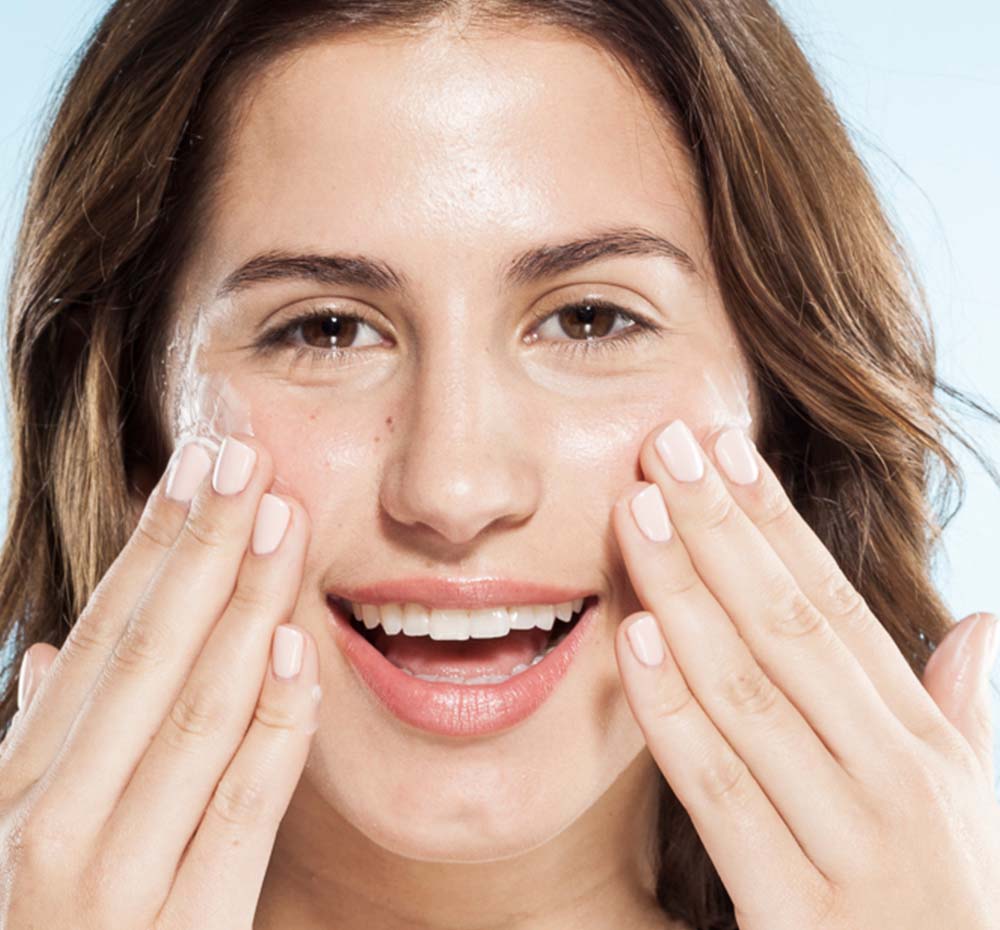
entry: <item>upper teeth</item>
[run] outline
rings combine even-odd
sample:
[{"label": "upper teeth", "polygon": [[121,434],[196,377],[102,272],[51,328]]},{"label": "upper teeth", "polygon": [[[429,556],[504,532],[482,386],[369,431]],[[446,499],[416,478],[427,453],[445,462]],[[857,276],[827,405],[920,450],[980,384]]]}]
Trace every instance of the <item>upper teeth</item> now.
[{"label": "upper teeth", "polygon": [[428,608],[415,603],[374,605],[351,603],[350,608],[355,618],[363,622],[369,630],[381,625],[387,634],[417,636],[427,635],[436,640],[466,640],[470,638],[493,638],[505,636],[512,630],[537,628],[552,630],[555,619],[567,621],[582,608],[584,598],[555,605],[498,607],[473,610]]}]

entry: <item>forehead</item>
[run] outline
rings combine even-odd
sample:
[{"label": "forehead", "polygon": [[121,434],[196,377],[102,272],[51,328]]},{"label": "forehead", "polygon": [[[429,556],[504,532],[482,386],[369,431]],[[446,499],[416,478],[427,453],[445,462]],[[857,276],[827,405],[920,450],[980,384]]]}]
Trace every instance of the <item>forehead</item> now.
[{"label": "forehead", "polygon": [[266,248],[312,245],[369,251],[376,247],[412,255],[440,256],[443,247],[460,263],[465,245],[473,254],[553,237],[619,221],[666,227],[689,253],[700,252],[697,200],[689,158],[681,139],[610,54],[561,29],[531,26],[517,32],[457,34],[442,26],[415,38],[370,33],[321,41],[283,56],[248,83],[210,220],[218,260],[224,265]]}]

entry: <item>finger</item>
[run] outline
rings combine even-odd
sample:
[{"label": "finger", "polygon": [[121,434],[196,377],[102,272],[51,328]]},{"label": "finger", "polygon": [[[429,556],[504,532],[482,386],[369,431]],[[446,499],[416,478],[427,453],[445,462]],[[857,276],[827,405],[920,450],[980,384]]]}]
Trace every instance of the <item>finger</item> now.
[{"label": "finger", "polygon": [[[292,617],[300,588],[308,538],[307,514],[295,500],[265,494],[258,515],[258,526],[283,530],[274,520],[288,520],[278,547],[269,553],[247,552],[232,600],[208,641],[180,695],[143,758],[104,830],[98,845],[107,852],[107,861],[123,863],[136,878],[151,875],[173,876],[222,773],[243,740],[260,693],[275,627]],[[157,839],[135,851],[134,836],[141,831]],[[158,802],[161,798],[171,798],[169,806]]]},{"label": "finger", "polygon": [[[616,634],[615,650],[627,700],[656,763],[690,817],[731,898],[740,902],[741,918],[751,924],[772,914],[775,897],[794,887],[801,898],[819,900],[828,892],[826,879],[811,862],[747,766],[722,735],[691,690],[669,647],[658,633],[657,618],[646,611],[625,619]],[[637,643],[639,654],[654,661],[662,654],[662,664],[650,666],[639,660],[631,644],[636,622],[648,616],[645,641]]]},{"label": "finger", "polygon": [[786,566],[739,506],[685,424],[677,420],[642,448],[641,463],[645,474],[659,486],[674,525],[696,569],[766,673],[794,705],[849,774],[862,780],[884,769],[883,749],[904,743],[908,733],[882,699],[868,675],[816,606],[804,595]]},{"label": "finger", "polygon": [[26,650],[23,656],[18,676],[18,687],[17,710],[10,721],[4,738],[0,745],[0,766],[6,753],[16,751],[20,733],[23,729],[22,723],[25,719],[29,708],[40,683],[51,667],[59,651],[55,647],[42,643],[35,643]]},{"label": "finger", "polygon": [[39,779],[52,762],[127,623],[127,619],[184,525],[189,507],[187,497],[210,470],[213,458],[206,446],[197,439],[178,447],[149,497],[133,534],[94,590],[79,618],[75,621],[43,682],[36,688],[30,710],[22,715],[24,724],[0,762],[0,782],[4,796],[14,796]]},{"label": "finger", "polygon": [[[941,716],[887,630],[874,615],[863,598],[846,577],[834,557],[792,504],[773,471],[741,430],[730,430],[720,436],[714,444],[715,457],[722,467],[720,471],[737,503],[787,568],[802,592],[826,618],[860,665],[892,713],[916,736],[932,734],[940,727]],[[727,474],[726,465],[730,469],[736,480]]]},{"label": "finger", "polygon": [[36,643],[26,650],[23,658],[18,681],[18,708],[27,711],[42,681],[59,655],[59,651],[56,647],[43,643]]},{"label": "finger", "polygon": [[[109,817],[146,749],[177,697],[197,657],[229,602],[248,542],[260,498],[274,479],[270,455],[256,439],[241,434],[238,440],[228,436],[217,459],[212,482],[203,482],[194,496],[183,528],[139,601],[70,732],[48,778],[50,801],[60,809],[73,809],[80,828],[89,820],[95,833]],[[217,482],[241,472],[238,476],[247,482],[242,490],[216,489]],[[101,767],[94,766],[95,754],[101,756]]]},{"label": "finger", "polygon": [[994,785],[994,724],[992,720],[992,691],[991,672],[995,663],[994,650],[1000,641],[995,638],[1000,632],[995,616],[985,613],[976,613],[965,618],[951,630],[935,650],[925,668],[922,682],[926,690],[946,718],[964,738],[978,760],[989,785]]},{"label": "finger", "polygon": [[[659,512],[661,526],[666,528],[668,519],[657,485],[645,485],[643,490],[615,503],[613,522],[630,579],[640,602],[656,617],[685,680],[709,720],[744,763],[805,852],[821,870],[837,867],[843,832],[862,814],[854,807],[855,786],[800,713],[766,675],[720,605],[698,575],[680,538],[674,532],[666,539],[650,540],[642,531]],[[817,816],[815,797],[825,798],[824,816]]]},{"label": "finger", "polygon": [[159,922],[166,926],[206,928],[210,930],[252,926],[262,885],[272,853],[275,837],[305,765],[314,728],[319,697],[317,649],[309,634],[297,627],[304,639],[302,670],[297,678],[282,679],[275,676],[273,660],[269,665],[257,711],[240,748],[222,776],[180,866]]}]

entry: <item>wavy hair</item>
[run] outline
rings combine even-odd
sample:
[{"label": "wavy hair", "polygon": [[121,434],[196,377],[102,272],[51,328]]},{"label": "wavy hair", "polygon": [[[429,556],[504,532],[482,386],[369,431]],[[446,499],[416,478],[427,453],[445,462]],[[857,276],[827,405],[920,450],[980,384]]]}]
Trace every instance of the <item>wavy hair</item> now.
[{"label": "wavy hair", "polygon": [[[139,469],[163,470],[170,450],[161,408],[165,300],[222,166],[226,137],[241,87],[275,56],[319,39],[362,29],[416,34],[444,16],[458,18],[465,26],[558,25],[611,53],[684,136],[699,177],[711,250],[726,308],[758,383],[762,405],[759,448],[780,474],[792,500],[861,592],[918,675],[952,622],[931,580],[932,559],[943,528],[962,504],[964,479],[945,442],[953,438],[975,454],[999,484],[1000,477],[942,406],[942,397],[965,403],[988,418],[996,415],[939,380],[926,298],[840,118],[788,28],[766,0],[204,0],[116,0],[85,43],[48,121],[31,180],[10,283],[6,332],[13,456],[12,492],[0,563],[0,636],[7,644],[0,722],[5,733],[16,708],[13,669],[35,641],[59,646],[130,533],[129,487]],[[660,797],[656,895],[664,912],[700,930],[736,930],[732,903],[684,808],[663,779]]]}]

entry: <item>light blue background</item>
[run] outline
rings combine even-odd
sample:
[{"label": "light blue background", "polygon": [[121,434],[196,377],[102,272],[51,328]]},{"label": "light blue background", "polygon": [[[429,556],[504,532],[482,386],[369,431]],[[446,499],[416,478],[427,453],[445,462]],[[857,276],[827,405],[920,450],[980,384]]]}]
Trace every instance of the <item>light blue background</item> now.
[{"label": "light blue background", "polygon": [[[997,405],[1000,401],[1000,292],[995,283],[1000,216],[998,176],[1000,128],[1000,6],[993,0],[955,0],[945,8],[930,0],[825,0],[782,0],[781,7],[847,119],[855,139],[914,255],[930,296],[935,316],[942,372],[952,383]],[[106,4],[93,0],[6,0],[0,19],[0,272],[5,280],[38,119],[55,81],[64,75],[69,59]],[[946,555],[937,568],[938,583],[956,619],[981,608],[1000,612],[995,526],[1000,522],[1000,494],[981,469],[963,454],[970,486],[966,504],[945,535]],[[964,422],[1000,464],[1000,432],[969,418]],[[6,431],[0,444],[0,488],[7,488],[9,470]],[[994,668],[994,691],[1000,696],[1000,669]],[[994,719],[1000,729],[1000,704],[994,705]],[[5,514],[5,494],[0,493],[0,514]],[[996,760],[1000,787],[1000,739]]]}]

